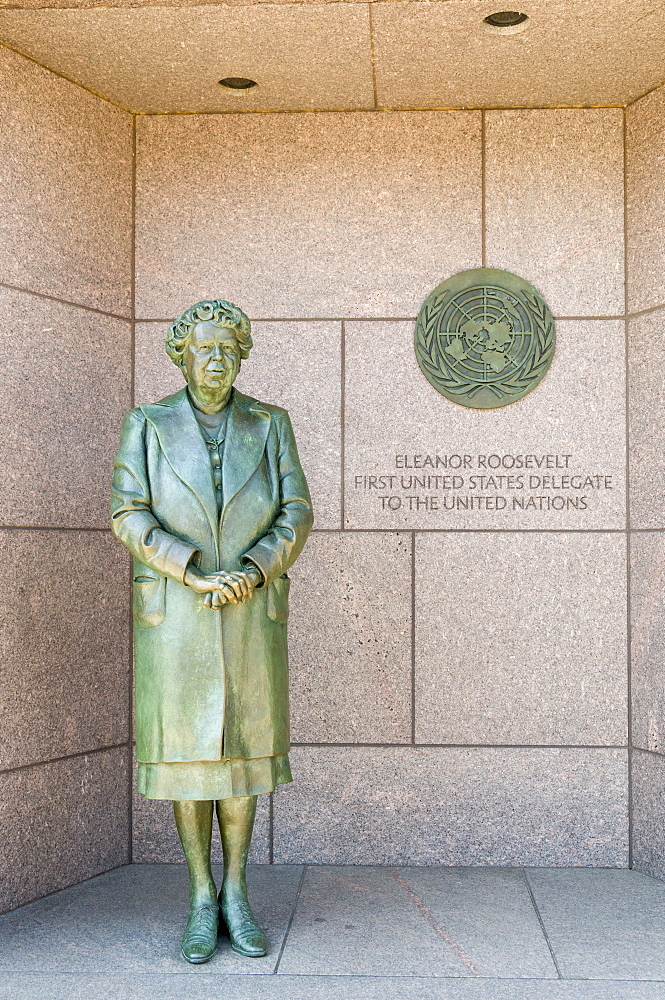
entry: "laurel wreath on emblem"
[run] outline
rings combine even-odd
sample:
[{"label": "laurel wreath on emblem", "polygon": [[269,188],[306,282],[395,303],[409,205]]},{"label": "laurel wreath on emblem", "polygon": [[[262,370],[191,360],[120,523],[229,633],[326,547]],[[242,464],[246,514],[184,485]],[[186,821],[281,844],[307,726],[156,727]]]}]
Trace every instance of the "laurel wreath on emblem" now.
[{"label": "laurel wreath on emblem", "polygon": [[553,319],[549,310],[544,302],[526,290],[519,292],[528,307],[534,322],[536,335],[533,349],[518,369],[512,376],[486,383],[466,379],[442,356],[437,329],[440,315],[452,293],[446,289],[441,295],[432,297],[423,305],[416,324],[415,339],[420,364],[433,380],[448,392],[457,395],[471,396],[482,388],[488,388],[498,396],[512,396],[524,393],[544,375],[551,361],[555,345],[555,331]]}]

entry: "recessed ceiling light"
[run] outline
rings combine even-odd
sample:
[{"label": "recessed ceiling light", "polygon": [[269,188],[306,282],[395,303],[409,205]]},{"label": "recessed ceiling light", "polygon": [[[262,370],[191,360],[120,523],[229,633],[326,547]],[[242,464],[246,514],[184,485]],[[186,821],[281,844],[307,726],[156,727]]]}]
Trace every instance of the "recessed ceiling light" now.
[{"label": "recessed ceiling light", "polygon": [[516,11],[498,11],[487,16],[483,19],[483,23],[486,28],[496,33],[509,34],[520,32],[527,28],[530,24],[530,20],[527,14]]},{"label": "recessed ceiling light", "polygon": [[219,84],[227,89],[235,91],[246,91],[258,85],[257,82],[248,78],[234,77],[228,77],[220,80]]},{"label": "recessed ceiling light", "polygon": [[496,27],[516,26],[528,19],[526,14],[514,11],[500,11],[490,15],[484,19],[486,23]]}]

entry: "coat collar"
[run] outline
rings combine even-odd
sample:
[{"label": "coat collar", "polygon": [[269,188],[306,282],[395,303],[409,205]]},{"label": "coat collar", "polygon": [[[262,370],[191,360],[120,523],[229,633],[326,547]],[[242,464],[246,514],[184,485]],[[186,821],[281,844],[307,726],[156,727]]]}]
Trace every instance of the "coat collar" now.
[{"label": "coat collar", "polygon": [[[218,514],[208,452],[189,400],[187,389],[183,389],[157,403],[139,407],[145,416],[154,426],[164,453],[175,473],[195,494],[206,512],[216,541],[218,536]],[[224,509],[252,475],[261,460],[270,425],[270,413],[256,400],[241,393],[234,387],[229,407],[222,467],[223,477]]]},{"label": "coat collar", "polygon": [[242,488],[253,474],[260,462],[264,451],[271,421],[270,413],[256,400],[241,393],[234,388],[228,418],[222,466],[222,475],[224,503],[224,511],[230,501]]}]

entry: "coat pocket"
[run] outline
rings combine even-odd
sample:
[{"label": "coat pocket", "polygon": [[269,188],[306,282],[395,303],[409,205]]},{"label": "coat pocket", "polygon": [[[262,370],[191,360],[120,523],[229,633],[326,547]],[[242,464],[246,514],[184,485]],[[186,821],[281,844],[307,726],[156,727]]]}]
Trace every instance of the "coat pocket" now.
[{"label": "coat pocket", "polygon": [[154,628],[162,623],[165,617],[165,602],[166,578],[150,569],[139,565],[135,569],[133,580],[133,596],[132,605],[133,619],[137,627],[144,629]]},{"label": "coat pocket", "polygon": [[278,623],[287,623],[289,612],[289,593],[291,580],[288,576],[284,575],[269,583],[267,601],[267,613],[269,618]]}]

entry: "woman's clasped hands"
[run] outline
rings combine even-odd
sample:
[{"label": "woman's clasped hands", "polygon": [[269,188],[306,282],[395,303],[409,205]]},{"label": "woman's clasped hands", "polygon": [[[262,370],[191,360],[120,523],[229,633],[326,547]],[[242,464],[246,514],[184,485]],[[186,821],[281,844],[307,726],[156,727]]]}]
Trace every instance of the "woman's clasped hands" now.
[{"label": "woman's clasped hands", "polygon": [[185,572],[184,583],[198,593],[204,595],[204,606],[214,609],[220,609],[225,603],[240,604],[246,604],[252,596],[255,588],[261,581],[261,575],[258,569],[252,566],[245,571],[219,571],[208,574],[203,573],[195,567],[190,565]]}]

